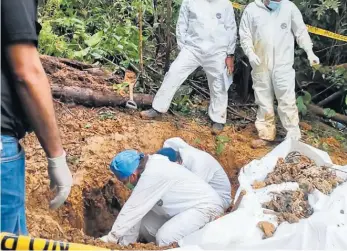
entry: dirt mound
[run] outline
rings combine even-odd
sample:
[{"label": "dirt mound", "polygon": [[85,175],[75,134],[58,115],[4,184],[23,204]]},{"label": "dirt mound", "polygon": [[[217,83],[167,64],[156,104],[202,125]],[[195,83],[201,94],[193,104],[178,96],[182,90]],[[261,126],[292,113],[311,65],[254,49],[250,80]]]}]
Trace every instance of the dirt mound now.
[{"label": "dirt mound", "polygon": [[[55,103],[56,111],[64,147],[68,154],[69,166],[73,174],[74,184],[70,195],[64,206],[54,211],[48,209],[49,201],[54,196],[49,190],[49,183],[47,171],[47,162],[43,151],[35,136],[31,134],[23,139],[26,152],[26,175],[27,191],[26,195],[27,217],[29,231],[32,236],[51,239],[96,245],[116,249],[160,249],[152,244],[138,244],[127,247],[103,243],[95,238],[109,231],[120,208],[131,193],[121,182],[117,181],[109,170],[109,163],[116,153],[122,150],[131,148],[148,153],[156,152],[167,138],[174,137],[181,137],[190,144],[214,155],[220,162],[231,180],[234,194],[237,188],[237,176],[240,168],[254,159],[262,157],[272,149],[268,148],[251,149],[251,141],[257,138],[254,126],[250,125],[244,128],[238,128],[227,126],[221,136],[229,138],[221,148],[219,141],[211,133],[210,127],[181,117],[164,116],[160,121],[144,121],[140,119],[137,111],[120,112],[120,110],[104,108],[98,109],[89,109],[82,107],[69,108],[61,103]],[[217,149],[224,149],[219,154],[215,153]]]},{"label": "dirt mound", "polygon": [[[64,206],[55,211],[48,209],[49,200],[53,198],[53,194],[49,189],[49,182],[47,172],[47,162],[42,148],[33,134],[27,136],[22,140],[26,151],[27,169],[26,181],[27,185],[26,203],[27,207],[27,218],[29,231],[32,236],[51,239],[96,245],[118,249],[123,248],[117,245],[104,244],[94,239],[109,231],[120,208],[129,196],[130,192],[122,183],[116,180],[109,170],[109,163],[116,153],[122,150],[131,148],[148,153],[156,152],[167,138],[179,136],[192,145],[209,152],[221,162],[233,184],[233,193],[237,188],[237,176],[239,168],[255,158],[259,158],[268,152],[269,148],[253,150],[250,145],[251,140],[256,138],[253,125],[239,130],[227,126],[223,135],[230,139],[223,147],[223,151],[217,155],[216,151],[218,144],[215,136],[211,134],[210,127],[179,117],[171,118],[167,115],[160,121],[144,121],[139,118],[138,112],[132,112],[124,113],[118,110],[105,108],[97,109],[89,109],[82,107],[69,108],[61,103],[56,103],[56,111],[64,147],[68,154],[68,162],[73,175],[74,185],[67,201]],[[125,248],[132,249],[158,249],[154,244],[139,244]]]}]

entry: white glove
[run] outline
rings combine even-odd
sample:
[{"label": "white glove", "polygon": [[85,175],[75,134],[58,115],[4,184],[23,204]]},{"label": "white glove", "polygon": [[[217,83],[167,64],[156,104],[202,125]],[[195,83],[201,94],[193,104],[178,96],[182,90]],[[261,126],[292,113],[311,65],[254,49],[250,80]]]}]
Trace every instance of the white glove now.
[{"label": "white glove", "polygon": [[69,195],[73,181],[72,176],[66,161],[66,153],[64,152],[62,156],[54,158],[48,158],[48,172],[50,180],[50,188],[53,189],[57,186],[57,194],[55,198],[50,202],[50,208],[55,209],[59,208],[65,201]]},{"label": "white glove", "polygon": [[99,238],[100,240],[106,243],[110,242],[108,240],[108,235],[104,235],[103,237]]},{"label": "white glove", "polygon": [[311,67],[312,66],[318,64],[320,64],[320,61],[318,57],[314,54],[312,50],[311,51],[307,53],[307,56]]},{"label": "white glove", "polygon": [[105,235],[102,237],[98,239],[100,240],[107,243],[111,243],[118,244],[118,239],[115,238],[112,232],[111,232],[107,235]]},{"label": "white glove", "polygon": [[249,57],[249,61],[252,67],[255,66],[259,66],[261,62],[261,61],[258,56],[254,53],[253,52],[249,55],[248,59]]}]

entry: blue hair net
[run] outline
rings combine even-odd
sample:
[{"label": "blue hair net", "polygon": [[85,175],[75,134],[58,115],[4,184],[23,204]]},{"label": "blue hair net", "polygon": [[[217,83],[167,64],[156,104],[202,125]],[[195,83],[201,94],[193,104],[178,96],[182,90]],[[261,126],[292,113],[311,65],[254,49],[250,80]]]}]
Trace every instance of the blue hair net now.
[{"label": "blue hair net", "polygon": [[141,159],[144,157],[144,153],[139,153],[135,150],[125,150],[116,155],[112,161],[110,165],[110,168],[112,172],[116,175],[118,179],[123,179],[127,178],[133,174],[138,167]]},{"label": "blue hair net", "polygon": [[175,162],[178,160],[177,152],[172,148],[163,148],[159,150],[158,149],[157,154],[158,154],[168,157],[170,161]]}]

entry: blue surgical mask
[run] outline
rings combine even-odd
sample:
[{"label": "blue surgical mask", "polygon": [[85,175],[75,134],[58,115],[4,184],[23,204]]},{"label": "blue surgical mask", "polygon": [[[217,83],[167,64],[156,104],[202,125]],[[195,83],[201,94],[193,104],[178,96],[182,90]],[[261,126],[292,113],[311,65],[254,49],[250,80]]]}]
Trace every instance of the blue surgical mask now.
[{"label": "blue surgical mask", "polygon": [[269,4],[268,5],[269,8],[273,11],[277,10],[280,6],[281,2],[272,1],[270,0]]}]

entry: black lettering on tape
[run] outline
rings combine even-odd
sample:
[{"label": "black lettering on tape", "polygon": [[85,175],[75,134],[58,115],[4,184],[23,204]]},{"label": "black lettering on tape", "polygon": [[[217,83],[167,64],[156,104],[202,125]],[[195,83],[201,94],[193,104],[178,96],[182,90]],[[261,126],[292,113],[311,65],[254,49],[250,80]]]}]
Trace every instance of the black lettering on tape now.
[{"label": "black lettering on tape", "polygon": [[[29,244],[29,249],[30,251],[34,251],[38,249],[34,249],[34,245],[35,239],[33,238],[31,238]],[[45,250],[48,250],[49,245],[50,241],[49,240],[45,240],[45,245],[43,249],[43,250],[47,251]]]},{"label": "black lettering on tape", "polygon": [[52,251],[55,251],[57,246],[57,242],[55,240],[53,243]]},{"label": "black lettering on tape", "polygon": [[44,247],[43,250],[46,251],[47,251],[50,243],[49,239],[48,241],[47,239]]},{"label": "black lettering on tape", "polygon": [[34,240],[35,239],[31,238],[29,244],[29,250],[32,250],[30,251],[34,250]]},{"label": "black lettering on tape", "polygon": [[[60,242],[60,250],[69,250],[69,243]],[[65,247],[64,245],[65,243]]]},{"label": "black lettering on tape", "polygon": [[[1,241],[1,250],[16,250],[18,241],[18,237],[16,236],[4,236],[2,240]],[[13,240],[12,247],[8,247],[6,246],[6,242],[7,240],[11,240],[11,239]]]}]

